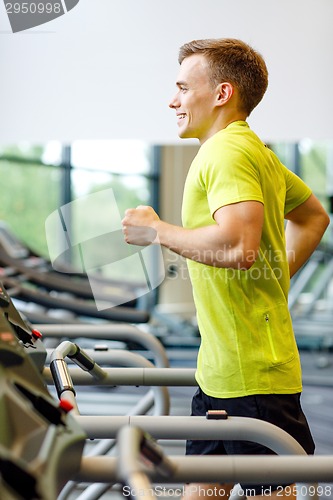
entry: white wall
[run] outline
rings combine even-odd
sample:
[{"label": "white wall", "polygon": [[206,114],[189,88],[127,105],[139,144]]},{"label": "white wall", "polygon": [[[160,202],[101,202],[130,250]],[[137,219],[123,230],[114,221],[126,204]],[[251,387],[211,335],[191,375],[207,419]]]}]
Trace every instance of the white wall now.
[{"label": "white wall", "polygon": [[195,38],[232,36],[241,38],[254,46],[265,56],[270,72],[270,87],[267,95],[249,122],[265,140],[295,140],[305,137],[324,139],[332,137],[331,119],[333,108],[332,92],[333,86],[332,50],[333,46],[333,1],[324,0],[80,0],[79,4],[67,14],[49,23],[24,32],[12,34],[3,3],[0,4],[0,142],[4,143],[28,140],[39,142],[55,139],[70,141],[77,139],[130,138],[147,140],[152,143],[179,143],[174,113],[168,109],[168,101],[175,89],[174,84],[178,69],[177,58],[180,44]]}]

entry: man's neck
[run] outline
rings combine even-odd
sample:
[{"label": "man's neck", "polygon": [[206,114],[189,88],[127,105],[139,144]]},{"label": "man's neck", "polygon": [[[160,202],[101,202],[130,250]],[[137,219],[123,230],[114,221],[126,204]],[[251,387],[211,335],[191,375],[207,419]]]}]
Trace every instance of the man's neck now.
[{"label": "man's neck", "polygon": [[203,138],[199,140],[201,146],[208,139],[214,135],[218,132],[224,129],[229,125],[234,122],[239,121],[246,121],[247,116],[246,113],[241,112],[237,111],[237,112],[221,114],[214,124],[214,125],[210,130],[208,134]]}]

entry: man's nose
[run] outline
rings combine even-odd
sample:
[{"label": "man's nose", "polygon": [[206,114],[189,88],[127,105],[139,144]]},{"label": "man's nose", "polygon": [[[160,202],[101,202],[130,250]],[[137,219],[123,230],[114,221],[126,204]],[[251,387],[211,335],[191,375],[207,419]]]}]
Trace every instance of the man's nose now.
[{"label": "man's nose", "polygon": [[177,109],[175,108],[179,107],[179,102],[177,97],[177,93],[175,96],[173,96],[169,103],[169,107],[172,109]]}]

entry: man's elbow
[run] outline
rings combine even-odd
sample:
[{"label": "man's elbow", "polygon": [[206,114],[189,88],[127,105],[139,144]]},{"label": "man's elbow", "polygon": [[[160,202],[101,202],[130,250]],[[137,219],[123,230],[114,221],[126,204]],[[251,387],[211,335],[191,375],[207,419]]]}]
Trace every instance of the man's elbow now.
[{"label": "man's elbow", "polygon": [[246,271],[250,269],[256,261],[258,257],[259,253],[259,247],[243,247],[238,253],[237,266],[236,266],[238,269]]},{"label": "man's elbow", "polygon": [[240,270],[247,271],[252,267],[256,260],[257,259],[246,259],[240,262],[239,263],[238,267]]},{"label": "man's elbow", "polygon": [[317,204],[316,209],[313,209],[312,215],[312,219],[313,223],[322,234],[322,236],[325,232],[330,223],[330,218],[327,212],[320,202],[317,199]]},{"label": "man's elbow", "polygon": [[329,215],[325,212],[324,211],[322,224],[323,230],[323,235],[330,224],[330,219]]},{"label": "man's elbow", "polygon": [[320,240],[322,238],[327,229],[330,224],[330,218],[326,211],[323,209],[321,213],[316,217],[315,224]]}]

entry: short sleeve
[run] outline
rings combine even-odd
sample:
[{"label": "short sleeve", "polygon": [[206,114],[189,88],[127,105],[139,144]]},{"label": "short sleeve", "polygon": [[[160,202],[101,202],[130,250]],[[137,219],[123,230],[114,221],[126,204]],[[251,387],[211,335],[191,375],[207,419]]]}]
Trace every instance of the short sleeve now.
[{"label": "short sleeve", "polygon": [[300,205],[308,199],[312,193],[312,190],[306,185],[302,179],[301,179],[294,173],[285,167],[286,191],[285,209],[284,213],[285,215],[292,211],[295,208]]},{"label": "short sleeve", "polygon": [[211,215],[213,215],[220,208],[227,205],[244,201],[258,201],[264,203],[259,173],[255,166],[247,157],[247,154],[237,152],[233,154],[223,155],[213,162],[206,164],[201,173],[202,177],[201,181],[207,194],[207,199]]}]

